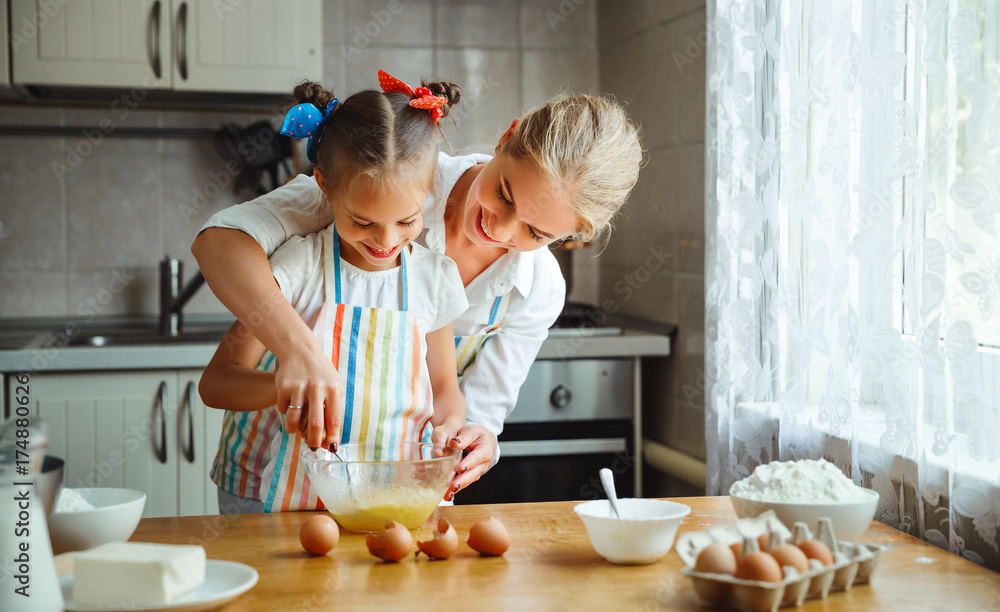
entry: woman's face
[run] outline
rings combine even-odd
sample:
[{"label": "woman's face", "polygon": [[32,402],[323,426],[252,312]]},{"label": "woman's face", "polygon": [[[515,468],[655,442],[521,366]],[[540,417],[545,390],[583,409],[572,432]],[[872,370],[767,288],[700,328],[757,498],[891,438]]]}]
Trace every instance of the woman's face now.
[{"label": "woman's face", "polygon": [[465,233],[474,244],[486,247],[500,247],[518,251],[533,251],[577,232],[577,216],[570,207],[568,191],[555,189],[544,181],[536,166],[505,153],[498,153],[477,176],[470,188],[466,203],[464,225]]},{"label": "woman's face", "polygon": [[398,265],[400,252],[411,241],[419,235],[423,227],[422,209],[427,191],[414,181],[375,185],[362,178],[351,181],[349,185],[332,196],[324,189],[334,213],[335,224],[341,240],[341,257],[358,268],[369,271],[390,269]]}]

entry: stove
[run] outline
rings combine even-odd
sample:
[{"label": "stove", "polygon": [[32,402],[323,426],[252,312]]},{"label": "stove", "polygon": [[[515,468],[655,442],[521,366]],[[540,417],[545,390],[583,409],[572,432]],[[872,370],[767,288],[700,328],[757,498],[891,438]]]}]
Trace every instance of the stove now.
[{"label": "stove", "polygon": [[[456,504],[501,503],[596,499],[603,496],[598,474],[600,468],[611,468],[621,497],[635,497],[636,441],[635,437],[636,391],[635,387],[637,360],[632,358],[586,358],[582,359],[539,359],[533,364],[522,387],[514,410],[506,421],[500,438],[501,460],[475,484],[455,497]],[[594,326],[599,310],[591,306],[570,303],[549,332],[549,337],[615,336],[623,334],[622,328]]]}]

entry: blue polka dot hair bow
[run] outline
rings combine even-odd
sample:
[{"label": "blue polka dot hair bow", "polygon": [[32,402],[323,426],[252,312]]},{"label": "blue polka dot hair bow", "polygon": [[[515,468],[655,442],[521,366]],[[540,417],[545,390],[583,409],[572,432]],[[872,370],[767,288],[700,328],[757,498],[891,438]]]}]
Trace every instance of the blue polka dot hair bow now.
[{"label": "blue polka dot hair bow", "polygon": [[296,138],[307,138],[307,156],[310,161],[317,163],[317,149],[327,122],[333,115],[339,99],[335,98],[322,111],[312,103],[302,103],[293,107],[287,112],[280,130],[280,134]]}]

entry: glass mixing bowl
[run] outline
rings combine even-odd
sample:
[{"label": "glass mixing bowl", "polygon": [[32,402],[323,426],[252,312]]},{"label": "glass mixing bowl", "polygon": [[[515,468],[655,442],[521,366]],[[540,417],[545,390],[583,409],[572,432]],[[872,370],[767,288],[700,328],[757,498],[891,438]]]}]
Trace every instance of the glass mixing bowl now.
[{"label": "glass mixing bowl", "polygon": [[442,500],[462,455],[459,449],[445,448],[443,457],[434,457],[432,444],[423,443],[405,443],[394,445],[392,453],[373,444],[357,443],[339,445],[337,451],[340,458],[324,449],[302,451],[301,456],[311,483],[327,509],[344,529],[357,532],[380,532],[388,521],[395,521],[412,530],[427,520]]}]

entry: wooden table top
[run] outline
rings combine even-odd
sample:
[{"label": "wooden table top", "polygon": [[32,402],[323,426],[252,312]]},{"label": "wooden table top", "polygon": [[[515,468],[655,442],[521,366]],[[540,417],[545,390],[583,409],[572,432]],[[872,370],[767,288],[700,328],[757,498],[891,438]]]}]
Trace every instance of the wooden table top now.
[{"label": "wooden table top", "polygon": [[[398,563],[386,563],[369,555],[362,535],[344,531],[336,548],[324,557],[309,557],[298,543],[299,527],[313,512],[143,519],[131,541],[204,545],[208,558],[236,561],[256,568],[261,576],[257,586],[219,610],[224,612],[288,610],[298,612],[364,610],[565,610],[648,611],[697,610],[701,608],[690,579],[681,574],[683,563],[673,549],[654,565],[619,566],[608,563],[593,550],[583,524],[573,512],[574,502],[439,507],[434,514],[448,519],[455,526],[461,541],[458,553],[446,561],[409,557]],[[825,600],[807,600],[798,611],[876,610],[972,612],[1000,610],[1000,575],[875,521],[861,541],[888,545],[869,585],[857,585],[848,592],[831,593]],[[481,558],[463,542],[471,525],[491,515],[501,520],[511,534],[512,546],[503,557]],[[728,497],[675,498],[693,509],[678,533],[732,523],[736,518]],[[414,533],[416,539],[429,539],[434,523],[429,521]]]}]

